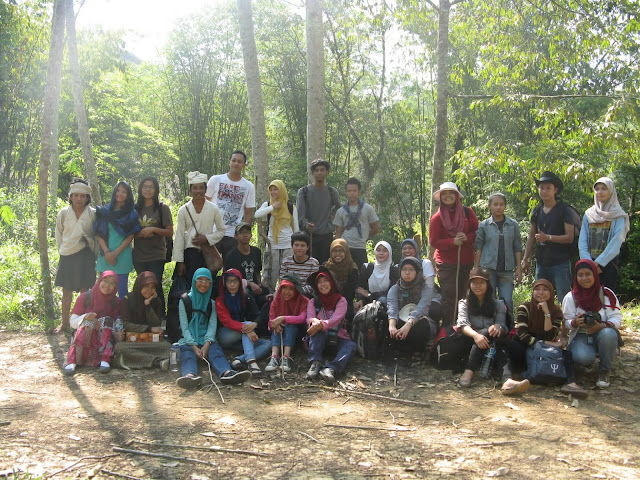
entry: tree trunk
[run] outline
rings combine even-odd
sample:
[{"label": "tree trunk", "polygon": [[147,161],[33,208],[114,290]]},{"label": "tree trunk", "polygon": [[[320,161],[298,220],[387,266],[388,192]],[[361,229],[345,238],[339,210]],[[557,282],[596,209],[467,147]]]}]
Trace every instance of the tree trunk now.
[{"label": "tree trunk", "polygon": [[85,105],[83,95],[83,91],[78,57],[73,0],[64,0],[66,16],[67,42],[71,82],[78,128],[78,130],[87,178],[91,184],[92,192],[92,199],[97,206],[102,204],[95,162],[93,156]]},{"label": "tree trunk", "polygon": [[[59,156],[58,141],[54,141],[52,145],[50,163],[51,161],[51,168],[50,189],[49,193],[50,201],[50,205],[55,209],[57,202],[58,181],[59,173]],[[58,115],[54,115],[53,122],[51,127],[52,137],[57,140],[59,138],[58,127]],[[58,104],[54,106],[54,111],[59,111],[59,100]]]},{"label": "tree trunk", "polygon": [[[312,161],[318,158],[324,158],[325,152],[325,139],[324,90],[325,82],[324,67],[323,18],[323,0],[308,0],[306,8],[307,89],[307,169]],[[309,178],[312,182],[312,177],[309,171]]]},{"label": "tree trunk", "polygon": [[40,161],[38,173],[38,238],[45,309],[45,313],[48,319],[52,319],[54,314],[53,296],[48,251],[47,206],[47,198],[49,179],[49,170],[52,146],[58,140],[52,136],[52,126],[54,122],[54,117],[58,115],[57,108],[59,104],[62,66],[64,39],[64,28],[65,20],[63,0],[56,0],[54,4],[51,39],[43,109],[41,143]]},{"label": "tree trunk", "polygon": [[251,141],[255,175],[257,204],[260,205],[268,199],[269,171],[268,167],[266,129],[263,99],[261,87],[261,81],[253,26],[251,0],[237,0],[239,26],[243,55],[249,105]]}]

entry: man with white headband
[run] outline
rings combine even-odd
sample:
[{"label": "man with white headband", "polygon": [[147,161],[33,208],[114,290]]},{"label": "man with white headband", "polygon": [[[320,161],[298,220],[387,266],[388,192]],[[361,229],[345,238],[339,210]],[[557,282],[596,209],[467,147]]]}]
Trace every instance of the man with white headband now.
[{"label": "man with white headband", "polygon": [[206,268],[206,263],[200,247],[206,242],[210,245],[214,245],[221,240],[225,233],[225,227],[221,213],[217,206],[206,200],[205,195],[208,175],[195,171],[188,173],[189,194],[193,198],[180,208],[178,213],[172,260],[176,262],[176,271],[178,275],[185,276],[190,282],[197,268]]},{"label": "man with white headband", "polygon": [[56,221],[55,237],[60,256],[60,260],[54,284],[63,288],[62,303],[62,317],[60,325],[55,329],[57,333],[69,328],[70,311],[74,291],[85,291],[92,287],[95,281],[95,271],[97,247],[92,227],[95,219],[95,209],[90,206],[91,198],[91,187],[87,181],[80,179],[74,179],[71,183],[68,196],[70,205],[61,209],[58,213]]}]

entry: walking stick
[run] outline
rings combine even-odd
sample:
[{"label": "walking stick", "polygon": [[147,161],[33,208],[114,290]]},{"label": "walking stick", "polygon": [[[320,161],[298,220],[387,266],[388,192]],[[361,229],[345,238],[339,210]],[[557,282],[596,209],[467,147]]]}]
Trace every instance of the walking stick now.
[{"label": "walking stick", "polygon": [[455,325],[457,321],[458,298],[459,294],[459,279],[460,265],[461,245],[458,245],[457,256],[456,280],[456,293],[454,309],[454,314],[453,321],[452,325]]}]

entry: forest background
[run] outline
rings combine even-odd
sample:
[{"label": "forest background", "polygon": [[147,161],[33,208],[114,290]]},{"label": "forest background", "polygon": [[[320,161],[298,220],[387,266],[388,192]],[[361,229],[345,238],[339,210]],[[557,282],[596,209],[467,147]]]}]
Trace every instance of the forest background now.
[{"label": "forest background", "polygon": [[[556,171],[565,181],[563,197],[582,212],[593,203],[592,184],[602,174],[614,178],[623,207],[631,214],[632,228],[621,256],[619,295],[628,303],[640,296],[639,152],[640,8],[636,1],[457,0],[425,0],[327,0],[324,5],[326,159],[332,164],[329,182],[340,190],[350,175],[362,179],[365,199],[375,207],[381,219],[381,237],[396,247],[403,238],[419,233],[427,237],[435,133],[438,28],[444,6],[449,14],[448,96],[445,179],[456,181],[480,219],[488,217],[486,198],[494,191],[503,191],[508,197],[508,215],[518,219],[526,236],[529,213],[538,201],[533,179],[546,169]],[[92,146],[103,203],[109,200],[112,186],[120,179],[130,180],[135,188],[142,177],[152,173],[161,180],[163,198],[176,211],[186,196],[186,172],[195,169],[210,175],[225,172],[230,152],[239,148],[249,153],[248,178],[254,180],[246,83],[235,0],[178,20],[157,60],[142,61],[128,52],[124,33],[96,29],[78,30],[79,62]],[[52,2],[0,0],[0,317],[5,325],[46,327],[56,322],[45,314],[37,244],[37,186],[44,94],[51,29]],[[269,177],[284,179],[291,197],[307,180],[307,78],[304,3],[263,0],[253,3],[253,21],[265,109]],[[60,164],[48,210],[52,267],[58,265],[53,230],[56,212],[65,204],[70,179],[86,176],[70,83],[68,63],[65,56],[60,104],[58,157]]]}]

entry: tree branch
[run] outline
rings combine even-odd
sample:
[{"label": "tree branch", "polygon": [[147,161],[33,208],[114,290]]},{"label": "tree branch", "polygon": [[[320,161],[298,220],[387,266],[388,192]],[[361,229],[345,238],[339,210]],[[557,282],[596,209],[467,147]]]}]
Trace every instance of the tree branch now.
[{"label": "tree branch", "polygon": [[[598,98],[620,99],[625,98],[640,98],[640,94],[632,93],[626,93],[624,94],[613,94],[609,95],[599,94],[571,94],[549,95],[523,94],[514,94],[504,95],[504,99],[565,99]],[[450,98],[468,99],[477,100],[488,100],[496,98],[496,95],[484,95],[450,94]]]}]

